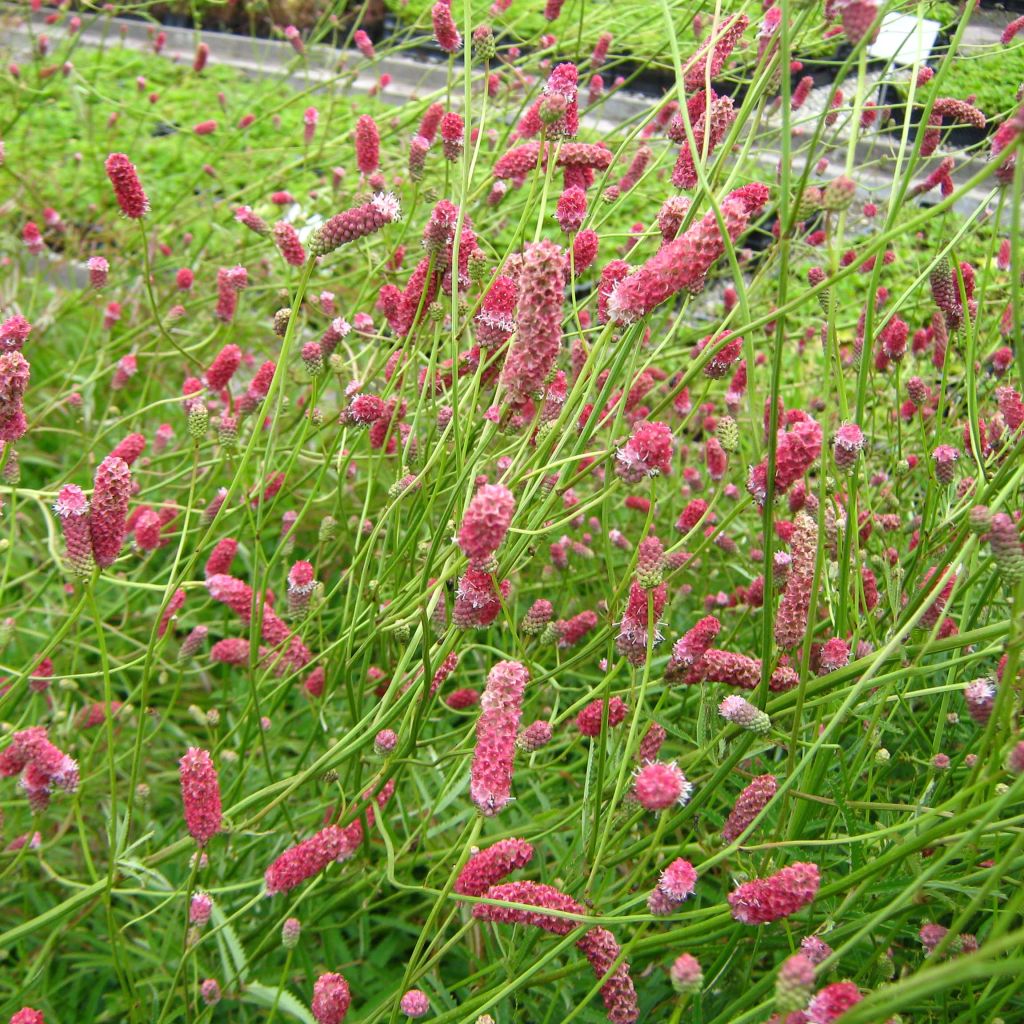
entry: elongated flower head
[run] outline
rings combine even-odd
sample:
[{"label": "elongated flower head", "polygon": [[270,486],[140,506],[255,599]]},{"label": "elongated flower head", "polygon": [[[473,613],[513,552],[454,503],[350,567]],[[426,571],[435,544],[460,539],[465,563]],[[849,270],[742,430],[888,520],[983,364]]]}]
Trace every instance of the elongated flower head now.
[{"label": "elongated flower head", "polygon": [[513,838],[499,841],[488,848],[475,853],[466,861],[452,889],[455,893],[474,896],[482,896],[486,890],[530,862],[534,851],[531,844],[523,840]]},{"label": "elongated flower head", "polygon": [[274,242],[284,258],[286,263],[292,266],[302,266],[306,259],[306,252],[294,227],[285,221],[278,221],[273,227],[272,231]]},{"label": "elongated flower head", "polygon": [[804,1009],[812,993],[815,979],[815,970],[813,962],[804,954],[798,952],[787,958],[782,964],[776,977],[775,994],[775,1008],[780,1013],[791,1013]]},{"label": "elongated flower head", "polygon": [[143,189],[136,169],[126,155],[121,153],[114,153],[109,155],[105,163],[106,173],[113,186],[117,201],[125,216],[135,219],[143,217],[150,209],[149,201]]},{"label": "elongated flower head", "polygon": [[511,786],[516,737],[521,717],[523,696],[529,677],[528,671],[520,662],[503,661],[495,664],[489,672],[485,689],[480,701],[481,711],[476,730],[476,746],[472,763],[470,792],[473,800],[483,815],[491,816],[500,812],[511,800]]},{"label": "elongated flower head", "polygon": [[191,924],[201,927],[208,923],[212,912],[213,902],[209,894],[204,892],[197,892],[192,895],[190,903],[189,918]]},{"label": "elongated flower head", "polygon": [[461,48],[462,38],[456,26],[452,13],[450,0],[437,0],[431,10],[432,19],[435,39],[439,47],[447,53],[454,54]]},{"label": "elongated flower head", "polygon": [[371,174],[379,168],[379,157],[380,139],[378,127],[373,117],[369,115],[361,115],[357,121],[354,131],[354,138],[357,166],[362,174]]},{"label": "elongated flower head", "polygon": [[514,400],[521,401],[540,391],[557,358],[561,343],[562,306],[564,297],[566,256],[560,247],[548,241],[527,244],[519,273],[517,291],[517,331],[502,372],[502,379]]},{"label": "elongated flower head", "polygon": [[458,537],[459,546],[467,557],[476,562],[484,562],[498,549],[507,531],[515,510],[515,500],[510,490],[501,484],[484,484],[477,491],[466,510]]},{"label": "elongated flower head", "polygon": [[128,465],[119,457],[109,456],[98,465],[95,475],[90,524],[91,543],[96,564],[102,567],[110,566],[119,555],[127,530],[127,515],[129,498],[131,490],[131,475]]},{"label": "elongated flower head", "polygon": [[314,256],[321,256],[329,253],[343,245],[378,231],[387,224],[400,219],[400,205],[393,193],[379,193],[369,202],[334,216],[313,232],[308,241],[309,253]]},{"label": "elongated flower head", "polygon": [[324,870],[329,864],[351,852],[345,831],[337,826],[330,825],[280,854],[265,872],[264,881],[268,894],[287,892]]},{"label": "elongated flower head", "polygon": [[85,577],[91,573],[94,563],[90,527],[90,504],[83,491],[75,485],[66,485],[59,492],[52,508],[60,519],[65,543],[68,566],[74,574]]},{"label": "elongated flower head", "polygon": [[221,801],[218,777],[209,753],[199,748],[190,748],[181,759],[179,775],[185,821],[190,834],[202,847],[220,830],[222,821]]},{"label": "elongated flower head", "polygon": [[741,836],[765,807],[777,791],[777,780],[772,774],[765,774],[754,779],[741,791],[722,829],[722,838],[727,844],[733,842]]},{"label": "elongated flower head", "polygon": [[807,862],[799,862],[784,868],[775,874],[763,879],[756,879],[739,885],[728,897],[733,917],[742,923],[752,925],[765,924],[790,916],[812,902],[818,890],[820,879],[817,865]]}]

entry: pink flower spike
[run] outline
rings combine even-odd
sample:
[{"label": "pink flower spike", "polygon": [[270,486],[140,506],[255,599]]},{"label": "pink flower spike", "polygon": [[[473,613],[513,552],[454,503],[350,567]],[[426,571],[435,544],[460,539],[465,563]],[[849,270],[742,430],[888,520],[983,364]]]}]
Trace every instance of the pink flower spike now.
[{"label": "pink flower spike", "polygon": [[217,774],[208,751],[190,747],[181,760],[179,773],[185,820],[190,834],[202,847],[220,830],[222,821],[221,800]]},{"label": "pink flower spike", "polygon": [[480,703],[481,711],[476,730],[476,746],[472,763],[470,791],[473,801],[485,816],[497,815],[511,800],[511,785],[516,736],[521,717],[523,696],[529,675],[524,665],[514,661],[501,661],[491,668]]},{"label": "pink flower spike", "polygon": [[744,924],[755,925],[773,922],[794,914],[813,901],[820,883],[818,865],[807,862],[799,862],[784,868],[775,874],[763,879],[757,879],[741,884],[728,897],[734,919]]},{"label": "pink flower spike", "polygon": [[527,244],[519,273],[517,291],[517,330],[502,371],[502,380],[514,401],[521,402],[542,390],[546,379],[557,358],[561,343],[562,305],[564,299],[566,255],[560,247],[549,241]]},{"label": "pink flower spike", "polygon": [[120,552],[127,532],[127,518],[128,504],[131,487],[131,475],[128,465],[120,458],[109,456],[98,465],[95,476],[90,523],[91,543],[96,564],[102,568],[112,565]]},{"label": "pink flower spike", "polygon": [[456,53],[462,46],[462,38],[457,28],[451,11],[450,0],[439,0],[432,6],[431,13],[435,39],[439,47],[446,52],[452,54]]},{"label": "pink flower spike", "polygon": [[480,487],[467,507],[458,536],[459,545],[465,555],[473,561],[478,563],[487,560],[501,545],[515,511],[515,500],[511,492],[501,484],[485,484]]},{"label": "pink flower spike", "polygon": [[335,825],[329,825],[309,838],[282,852],[267,869],[264,876],[265,886],[269,894],[289,891],[323,871],[330,864],[345,854],[349,846],[344,830]]},{"label": "pink flower spike", "polygon": [[143,217],[150,209],[149,201],[141,185],[136,168],[125,154],[113,153],[106,159],[105,166],[107,175],[113,186],[116,198],[125,216],[135,219]]},{"label": "pink flower spike", "polygon": [[77,575],[85,577],[90,575],[94,566],[90,526],[90,505],[83,491],[75,485],[67,485],[59,491],[53,508],[60,520],[65,543],[68,567]]},{"label": "pink flower spike", "polygon": [[523,840],[513,838],[499,841],[488,848],[474,853],[462,868],[453,888],[454,893],[473,896],[482,896],[486,890],[530,862],[534,851],[531,844]]}]

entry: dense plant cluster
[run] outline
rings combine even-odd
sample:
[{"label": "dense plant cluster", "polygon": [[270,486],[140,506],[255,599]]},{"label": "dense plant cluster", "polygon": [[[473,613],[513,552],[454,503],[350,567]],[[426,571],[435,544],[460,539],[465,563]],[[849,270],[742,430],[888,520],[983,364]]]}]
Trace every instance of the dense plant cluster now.
[{"label": "dense plant cluster", "polygon": [[[974,11],[955,11],[931,60],[879,60],[870,51],[884,17],[934,8],[856,0],[715,7],[664,0],[637,10],[500,0],[490,10],[439,0],[388,39],[355,11],[267,7],[258,68],[219,36],[146,23],[148,8],[33,5],[11,14],[0,92],[0,613],[0,1012],[14,1024],[72,1021],[531,1022],[855,1024],[1021,1020],[1024,572],[1023,104],[1019,88],[995,110],[957,85],[959,51]],[[1009,68],[1024,54],[1024,20],[1001,31]],[[663,94],[645,98],[629,86],[657,71]],[[656,39],[616,34],[632,18]]]}]

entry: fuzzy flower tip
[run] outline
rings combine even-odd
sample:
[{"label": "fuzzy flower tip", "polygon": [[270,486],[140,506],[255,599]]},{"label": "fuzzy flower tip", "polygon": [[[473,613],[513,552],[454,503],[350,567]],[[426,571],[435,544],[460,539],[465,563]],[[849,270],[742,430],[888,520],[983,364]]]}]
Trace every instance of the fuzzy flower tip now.
[{"label": "fuzzy flower tip", "polygon": [[341,1024],[348,1012],[351,1001],[349,986],[340,973],[325,973],[319,977],[315,983],[311,1007],[314,1019],[320,1024]]},{"label": "fuzzy flower tip", "polygon": [[631,436],[624,446],[617,451],[615,470],[617,475],[629,483],[635,483],[647,477],[670,473],[673,450],[673,440],[671,430],[666,423],[641,421],[634,428]]},{"label": "fuzzy flower tip", "polygon": [[677,858],[666,867],[659,878],[657,888],[674,903],[685,901],[695,890],[697,879],[697,874],[692,864],[684,858]]},{"label": "fuzzy flower tip", "polygon": [[83,491],[75,485],[66,485],[59,492],[52,508],[60,520],[66,548],[68,567],[77,575],[85,577],[91,573],[94,564],[90,528],[90,505]]},{"label": "fuzzy flower tip", "polygon": [[505,536],[515,510],[515,500],[510,490],[500,484],[485,484],[480,487],[467,508],[458,535],[459,546],[467,557],[476,562],[484,562],[497,550]]},{"label": "fuzzy flower tip", "polygon": [[208,751],[196,748],[190,748],[181,759],[179,776],[186,824],[191,835],[200,845],[204,845],[220,830],[222,819],[221,800],[217,774]]},{"label": "fuzzy flower tip", "polygon": [[792,915],[811,902],[816,895],[820,882],[818,866],[809,862],[800,862],[784,868],[775,874],[763,879],[756,879],[738,886],[728,897],[734,918],[742,923],[754,925],[772,922]]},{"label": "fuzzy flower tip", "polygon": [[634,780],[634,794],[637,800],[647,811],[662,811],[676,804],[682,806],[687,803],[692,793],[693,786],[674,762],[670,763],[654,761],[643,765],[636,773]]},{"label": "fuzzy flower tip", "polygon": [[518,661],[502,661],[492,667],[480,702],[481,713],[477,723],[476,736],[477,740],[471,770],[471,798],[484,815],[490,816],[499,813],[511,800],[511,784],[516,736],[521,717],[523,696],[529,677],[527,669]]}]

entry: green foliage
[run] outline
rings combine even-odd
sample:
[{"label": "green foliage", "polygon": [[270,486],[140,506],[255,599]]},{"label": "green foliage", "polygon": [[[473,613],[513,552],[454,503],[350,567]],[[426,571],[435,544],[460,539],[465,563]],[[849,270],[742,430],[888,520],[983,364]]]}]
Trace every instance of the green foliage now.
[{"label": "green foliage", "polygon": [[990,118],[1007,114],[1014,109],[1019,91],[1024,85],[1024,41],[1019,37],[1008,47],[997,44],[990,47],[965,48],[952,63],[944,84],[944,94],[958,98],[975,95],[975,104]]}]

